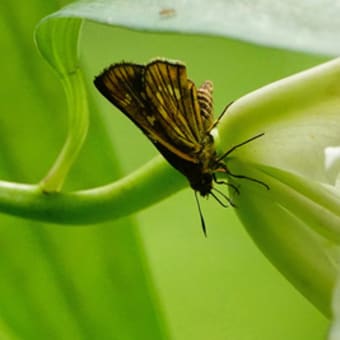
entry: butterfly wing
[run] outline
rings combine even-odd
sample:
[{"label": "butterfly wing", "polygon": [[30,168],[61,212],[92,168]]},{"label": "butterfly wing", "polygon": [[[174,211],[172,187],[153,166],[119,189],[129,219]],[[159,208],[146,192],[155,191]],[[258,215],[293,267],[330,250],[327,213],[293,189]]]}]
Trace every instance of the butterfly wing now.
[{"label": "butterfly wing", "polygon": [[145,91],[145,66],[127,63],[121,63],[119,64],[114,64],[97,77],[95,78],[94,83],[98,90],[113,104],[132,120],[151,140],[157,146],[160,144],[170,152],[185,160],[196,163],[196,159],[192,155],[182,148],[180,148],[181,143],[174,143],[177,133],[173,129],[180,131],[175,125],[168,125],[170,121],[164,121],[163,117],[159,112],[159,107],[150,102],[150,100]]},{"label": "butterfly wing", "polygon": [[193,155],[199,153],[202,147],[201,143],[207,132],[204,128],[203,120],[200,112],[200,108],[195,85],[187,78],[185,65],[179,63],[160,60],[156,60],[146,66],[145,75],[145,92],[149,100],[157,110],[160,124],[165,133],[171,135],[173,144],[184,152]]},{"label": "butterfly wing", "polygon": [[101,74],[95,78],[94,83],[98,90],[113,104],[125,114],[140,128],[144,131],[149,130],[148,111],[144,110],[146,105],[142,79],[144,71],[144,66],[135,64],[122,63],[113,65],[107,69]]},{"label": "butterfly wing", "polygon": [[210,193],[212,188],[212,169],[211,164],[215,158],[215,150],[210,132],[213,120],[212,115],[212,83],[207,81],[197,90],[193,82],[187,78],[186,69],[183,64],[161,60],[157,60],[147,65],[145,70],[144,81],[145,92],[150,103],[157,109],[158,117],[157,119],[160,125],[160,129],[164,130],[167,135],[171,136],[172,142],[178,150],[192,156],[194,160],[190,162],[180,159],[177,154],[171,153],[161,145],[156,146],[166,159],[178,170],[187,177],[193,189],[200,192],[204,196]]}]

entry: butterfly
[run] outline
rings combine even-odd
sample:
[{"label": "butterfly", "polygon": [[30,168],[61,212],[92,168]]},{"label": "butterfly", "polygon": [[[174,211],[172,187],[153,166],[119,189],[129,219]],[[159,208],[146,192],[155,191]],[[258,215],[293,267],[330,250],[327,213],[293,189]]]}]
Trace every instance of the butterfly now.
[{"label": "butterfly", "polygon": [[222,160],[237,148],[263,135],[262,133],[234,146],[221,156],[217,155],[211,130],[217,125],[219,119],[213,120],[213,102],[212,97],[213,83],[207,79],[198,89],[187,76],[186,68],[183,62],[160,59],[156,59],[145,65],[123,62],[111,65],[95,78],[94,83],[99,92],[139,127],[169,163],[186,177],[195,193],[196,200],[198,204],[204,234],[206,234],[206,229],[198,201],[197,192],[204,197],[211,194],[217,201],[226,206],[212,191],[216,190],[226,198],[229,204],[233,205],[232,201],[213,186],[213,182],[226,184],[234,188],[237,193],[238,189],[235,185],[216,179],[216,173],[223,173],[242,178],[247,178],[266,185],[260,181],[241,175],[233,175]]}]

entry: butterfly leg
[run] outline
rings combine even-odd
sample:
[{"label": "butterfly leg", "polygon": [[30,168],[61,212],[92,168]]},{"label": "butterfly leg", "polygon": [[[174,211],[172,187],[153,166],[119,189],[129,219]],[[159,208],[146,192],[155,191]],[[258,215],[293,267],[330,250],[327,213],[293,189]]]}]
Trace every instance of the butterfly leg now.
[{"label": "butterfly leg", "polygon": [[[233,202],[229,197],[219,190],[215,188],[214,187],[210,193],[219,204],[223,207],[228,208],[226,207],[231,206],[235,208],[236,206]],[[224,199],[228,202],[227,204],[220,199],[213,191],[215,191]]]},{"label": "butterfly leg", "polygon": [[221,184],[226,185],[230,187],[234,190],[236,194],[240,194],[240,192],[237,186],[225,180],[218,179],[214,173],[213,175],[213,179],[216,184]]}]

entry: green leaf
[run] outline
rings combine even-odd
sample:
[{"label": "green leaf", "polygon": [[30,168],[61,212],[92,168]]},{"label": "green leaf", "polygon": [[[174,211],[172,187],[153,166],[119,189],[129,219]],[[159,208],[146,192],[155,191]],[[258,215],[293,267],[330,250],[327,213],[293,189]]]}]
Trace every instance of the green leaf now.
[{"label": "green leaf", "polygon": [[68,133],[66,141],[58,157],[49,172],[40,183],[41,189],[45,192],[59,191],[61,189],[65,179],[72,165],[78,156],[87,133],[88,127],[87,96],[79,64],[78,40],[80,32],[82,21],[78,19],[69,19],[57,20],[53,18],[46,18],[37,26],[36,42],[42,54],[58,74],[64,88],[67,99],[69,113],[68,118]]},{"label": "green leaf", "polygon": [[[85,339],[106,338],[135,339],[139,337],[155,339],[168,337],[166,327],[162,323],[157,295],[150,281],[144,252],[134,220],[130,219],[115,223],[97,225],[92,228],[65,228],[1,216],[1,243],[0,290],[1,338],[17,339]],[[34,183],[42,178],[55,157],[64,140],[67,120],[64,99],[58,80],[36,52],[32,39],[32,33],[37,20],[53,10],[45,1],[27,4],[3,3],[1,7],[1,34],[4,51],[0,67],[5,80],[1,87],[2,100],[1,109],[2,113],[1,126],[2,149],[0,158],[2,179]],[[99,185],[119,176],[120,169],[111,144],[105,133],[105,127],[96,119],[90,128],[89,140],[84,151],[86,155],[75,168],[66,185],[80,187]],[[99,149],[108,151],[106,157],[97,153]]]},{"label": "green leaf", "polygon": [[167,2],[146,0],[140,1],[134,0],[130,1],[104,0],[87,0],[73,3],[52,16],[85,18],[108,25],[120,26],[142,30],[161,31],[169,31],[206,34],[227,36],[268,46],[273,46],[332,55],[338,55],[340,50],[338,35],[340,28],[339,20],[340,10],[336,1],[315,1],[283,2],[277,3],[269,0],[237,1],[211,0],[212,1],[199,0]]}]

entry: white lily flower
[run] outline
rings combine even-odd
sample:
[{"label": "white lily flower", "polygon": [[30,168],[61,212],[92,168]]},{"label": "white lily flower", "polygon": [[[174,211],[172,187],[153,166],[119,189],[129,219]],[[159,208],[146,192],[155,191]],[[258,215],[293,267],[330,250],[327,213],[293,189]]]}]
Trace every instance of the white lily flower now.
[{"label": "white lily flower", "polygon": [[231,177],[231,182],[239,188],[240,194],[231,189],[236,207],[236,211],[252,237],[265,254],[286,277],[313,303],[327,315],[330,315],[332,291],[336,283],[338,268],[338,245],[340,241],[340,192],[337,183],[340,166],[340,58],[268,85],[242,98],[230,106],[220,123],[217,136],[220,150],[228,150],[234,146],[260,133],[265,135],[238,148],[227,157],[226,162],[232,174],[245,175],[269,185],[270,191],[265,186],[250,180]]}]

